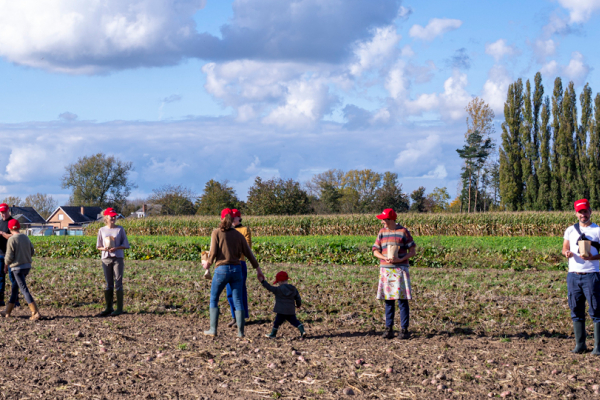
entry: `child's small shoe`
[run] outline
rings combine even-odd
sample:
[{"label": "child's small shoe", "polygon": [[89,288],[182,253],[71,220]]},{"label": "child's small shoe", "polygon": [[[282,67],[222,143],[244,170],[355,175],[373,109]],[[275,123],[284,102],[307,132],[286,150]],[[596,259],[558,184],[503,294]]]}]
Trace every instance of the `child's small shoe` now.
[{"label": "child's small shoe", "polygon": [[298,326],[299,332],[300,330],[300,335],[299,339],[302,340],[306,338],[306,334],[304,328],[304,327],[302,324]]},{"label": "child's small shoe", "polygon": [[276,336],[278,329],[272,329],[271,333],[265,335],[267,338],[274,339],[276,338]]}]

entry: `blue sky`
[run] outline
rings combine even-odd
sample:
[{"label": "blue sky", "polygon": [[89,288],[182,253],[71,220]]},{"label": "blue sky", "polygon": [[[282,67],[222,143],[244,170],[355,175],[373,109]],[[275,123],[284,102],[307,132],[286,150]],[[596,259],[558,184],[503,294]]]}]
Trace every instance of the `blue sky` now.
[{"label": "blue sky", "polygon": [[496,110],[496,138],[498,142],[507,85],[519,78],[530,79],[540,70],[548,94],[556,75],[575,82],[578,92],[587,81],[598,91],[597,50],[600,0],[543,0],[494,2],[456,1],[276,0],[107,0],[100,2],[48,1],[43,9],[33,0],[0,3],[0,134],[5,144],[0,159],[0,197],[45,192],[64,202],[69,194],[59,186],[65,166],[86,155],[103,152],[134,163],[133,177],[138,186],[131,197],[144,197],[163,184],[183,184],[200,194],[208,179],[228,180],[242,199],[256,176],[291,178],[302,181],[330,168],[397,171],[406,192],[423,185],[429,191],[445,185],[454,196],[461,164],[454,149],[461,147],[465,129],[465,105],[477,95]]}]

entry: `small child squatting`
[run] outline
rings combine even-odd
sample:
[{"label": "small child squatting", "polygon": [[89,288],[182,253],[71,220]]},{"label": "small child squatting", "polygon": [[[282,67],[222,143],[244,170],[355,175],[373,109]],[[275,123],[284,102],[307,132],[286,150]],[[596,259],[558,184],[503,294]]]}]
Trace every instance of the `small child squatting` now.
[{"label": "small child squatting", "polygon": [[275,305],[273,310],[276,314],[271,333],[265,336],[272,339],[276,338],[277,332],[279,328],[285,321],[289,322],[300,331],[300,338],[304,339],[306,335],[303,324],[296,318],[296,307],[301,307],[301,298],[297,289],[292,285],[288,283],[288,274],[281,270],[277,275],[273,284],[280,284],[277,286],[272,286],[263,279],[261,281],[262,286],[264,287],[275,295]]}]

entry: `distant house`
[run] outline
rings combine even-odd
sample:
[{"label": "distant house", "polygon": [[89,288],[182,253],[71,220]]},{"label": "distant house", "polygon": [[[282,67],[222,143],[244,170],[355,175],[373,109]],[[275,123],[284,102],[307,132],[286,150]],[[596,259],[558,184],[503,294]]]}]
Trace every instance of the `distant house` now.
[{"label": "distant house", "polygon": [[161,215],[162,208],[162,204],[143,204],[142,208],[139,209],[132,213],[128,218],[143,218],[148,216],[157,215]]},{"label": "distant house", "polygon": [[11,206],[10,209],[11,216],[15,219],[19,220],[22,228],[28,228],[32,226],[42,226],[46,224],[46,220],[32,207],[21,207]]},{"label": "distant house", "polygon": [[60,229],[86,226],[102,218],[102,207],[66,206],[60,206],[52,213],[46,221],[47,224],[52,226],[56,229]]}]

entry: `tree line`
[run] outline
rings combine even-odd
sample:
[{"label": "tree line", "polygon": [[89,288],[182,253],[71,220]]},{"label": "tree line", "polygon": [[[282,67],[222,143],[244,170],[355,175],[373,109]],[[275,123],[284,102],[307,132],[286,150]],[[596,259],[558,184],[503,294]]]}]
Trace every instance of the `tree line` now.
[{"label": "tree line", "polygon": [[589,198],[592,207],[600,207],[600,93],[593,99],[590,84],[585,85],[578,98],[572,81],[564,89],[561,77],[556,78],[551,96],[545,95],[541,74],[536,73],[533,86],[528,79],[524,86],[521,78],[509,86],[504,109],[504,121],[502,125],[502,142],[499,153],[499,181],[501,201],[508,210],[571,210],[573,201],[580,198]]},{"label": "tree line", "polygon": [[198,195],[192,190],[182,185],[167,185],[154,189],[148,198],[132,200],[127,198],[136,186],[129,177],[134,165],[100,153],[94,155],[79,158],[75,163],[68,166],[62,180],[62,187],[71,189],[70,204],[88,206],[112,206],[126,216],[140,208],[144,204],[161,205],[153,208],[151,212],[163,215],[217,215],[224,207],[237,208],[250,215],[280,215],[354,213],[368,213],[379,212],[385,208],[393,208],[399,212],[440,212],[448,209],[450,197],[446,188],[436,188],[427,195],[425,187],[420,187],[409,194],[404,192],[396,173],[389,172],[379,173],[369,169],[344,171],[333,169],[313,176],[311,180],[303,183],[290,179],[273,178],[268,180],[257,176],[248,191],[246,201],[240,200],[229,182],[212,180],[207,182],[202,193]]}]

